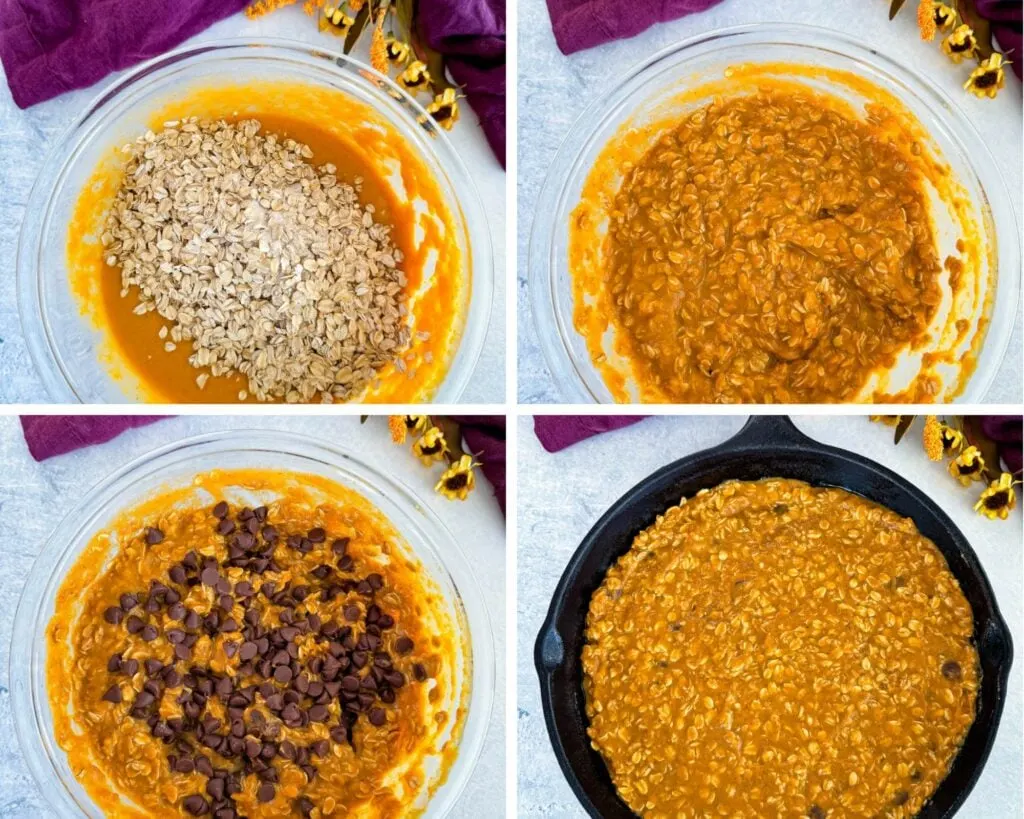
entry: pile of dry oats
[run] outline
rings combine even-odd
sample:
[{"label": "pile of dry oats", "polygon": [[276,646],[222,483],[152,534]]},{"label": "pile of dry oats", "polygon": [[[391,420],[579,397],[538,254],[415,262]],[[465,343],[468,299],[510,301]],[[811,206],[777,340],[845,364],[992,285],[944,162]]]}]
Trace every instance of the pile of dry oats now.
[{"label": "pile of dry oats", "polygon": [[122,149],[128,157],[125,173],[102,237],[108,264],[121,268],[123,297],[137,287],[139,314],[156,310],[169,324],[161,331],[169,351],[182,342],[192,342],[191,365],[202,370],[196,377],[200,388],[211,375],[239,373],[248,379],[249,391],[260,400],[344,400],[356,395],[409,344],[401,254],[391,242],[390,228],[374,221],[373,207],[360,207],[357,188],[338,182],[334,165],[315,166],[308,146],[261,131],[261,123],[253,118],[235,123],[190,118],[166,123],[160,133],[149,132]]}]

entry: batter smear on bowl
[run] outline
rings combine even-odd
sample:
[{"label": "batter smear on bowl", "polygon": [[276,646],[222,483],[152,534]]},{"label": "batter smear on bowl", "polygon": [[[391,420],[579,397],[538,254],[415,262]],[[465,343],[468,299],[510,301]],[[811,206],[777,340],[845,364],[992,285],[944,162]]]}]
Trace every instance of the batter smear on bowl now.
[{"label": "batter smear on bowl", "polygon": [[841,819],[871,816],[904,819],[916,816],[945,777],[975,718],[980,673],[970,606],[937,546],[919,533],[911,520],[841,489],[817,488],[796,480],[770,479],[756,482],[727,482],[681,502],[636,536],[630,548],[609,571],[590,602],[582,660],[589,737],[604,760],[620,797],[642,817],[783,816]]},{"label": "batter smear on bowl", "polygon": [[852,399],[875,369],[893,366],[899,349],[918,339],[929,324],[940,301],[938,260],[924,191],[916,173],[905,161],[901,149],[886,139],[880,119],[855,120],[809,93],[773,90],[719,99],[686,117],[627,172],[613,206],[609,228],[608,284],[619,324],[639,367],[639,378],[653,382],[669,399],[680,402],[812,402]]}]

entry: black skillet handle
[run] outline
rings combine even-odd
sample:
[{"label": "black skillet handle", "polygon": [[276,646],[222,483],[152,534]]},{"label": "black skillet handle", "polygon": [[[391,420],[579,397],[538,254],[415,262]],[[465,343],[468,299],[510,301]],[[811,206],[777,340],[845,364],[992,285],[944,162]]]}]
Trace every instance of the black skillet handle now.
[{"label": "black skillet handle", "polygon": [[565,650],[564,641],[549,617],[544,623],[539,633],[535,646],[535,663],[538,669],[543,672],[552,673],[562,665],[565,659]]},{"label": "black skillet handle", "polygon": [[752,415],[740,431],[722,445],[726,449],[768,446],[798,448],[814,442],[797,428],[787,415]]}]

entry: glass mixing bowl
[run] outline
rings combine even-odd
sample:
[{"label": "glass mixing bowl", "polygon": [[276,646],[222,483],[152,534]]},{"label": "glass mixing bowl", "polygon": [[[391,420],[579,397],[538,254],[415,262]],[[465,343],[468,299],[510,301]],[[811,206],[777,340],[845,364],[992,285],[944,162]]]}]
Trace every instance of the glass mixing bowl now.
[{"label": "glass mixing bowl", "polygon": [[1004,178],[978,132],[949,97],[903,65],[845,35],[812,26],[757,24],[726,29],[697,37],[663,50],[627,74],[614,88],[602,93],[573,126],[552,163],[536,205],[528,256],[528,287],[539,340],[548,367],[567,401],[610,403],[615,399],[594,365],[582,335],[574,328],[572,281],[568,261],[570,215],[599,153],[627,120],[640,123],[660,112],[658,107],[688,88],[721,78],[729,66],[744,63],[786,63],[842,70],[868,81],[897,97],[921,123],[969,196],[975,215],[975,222],[989,244],[992,263],[987,278],[996,284],[990,322],[974,372],[957,400],[970,403],[983,400],[1005,354],[1017,314],[1020,280],[1020,248],[1017,221]]},{"label": "glass mixing bowl", "polygon": [[487,730],[495,687],[494,639],[485,602],[467,558],[448,529],[403,483],[384,475],[348,453],[297,434],[255,430],[216,433],[184,439],[139,457],[92,488],[57,526],[34,563],[16,611],[11,651],[10,672],[16,731],[23,754],[40,791],[60,816],[103,817],[69,767],[65,754],[53,737],[53,721],[46,683],[46,632],[64,576],[94,535],[126,509],[163,489],[188,485],[196,474],[215,469],[267,468],[326,477],[359,493],[387,517],[444,596],[463,638],[463,655],[457,664],[469,689],[463,702],[465,717],[454,763],[427,806],[426,817],[444,817],[454,805],[469,778],[479,756]]},{"label": "glass mixing bowl", "polygon": [[175,51],[140,66],[97,96],[54,145],[30,194],[18,246],[17,269],[19,312],[28,349],[48,393],[58,402],[122,403],[139,399],[138,390],[122,362],[102,363],[103,335],[83,314],[78,296],[71,291],[66,253],[68,227],[81,189],[110,150],[146,132],[148,119],[183,90],[201,84],[291,81],[339,92],[375,111],[422,161],[436,181],[457,230],[456,241],[462,257],[468,297],[461,334],[445,378],[431,399],[441,403],[455,401],[465,389],[480,354],[489,320],[493,286],[493,257],[484,207],[470,175],[447,136],[406,92],[365,65],[344,55],[276,37],[221,40]]}]

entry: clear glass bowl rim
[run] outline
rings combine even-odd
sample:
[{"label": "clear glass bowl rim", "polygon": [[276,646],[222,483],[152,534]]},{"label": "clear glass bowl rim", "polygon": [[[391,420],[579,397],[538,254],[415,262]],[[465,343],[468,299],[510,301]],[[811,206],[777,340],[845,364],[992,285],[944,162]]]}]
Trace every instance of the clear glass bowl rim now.
[{"label": "clear glass bowl rim", "polygon": [[45,662],[45,630],[52,615],[49,604],[63,580],[55,570],[78,555],[100,523],[116,510],[115,493],[141,479],[158,479],[161,473],[188,458],[225,452],[283,454],[320,463],[347,485],[365,483],[373,490],[398,499],[396,505],[407,520],[392,523],[403,535],[411,526],[427,543],[455,592],[454,604],[470,633],[465,635],[470,664],[465,719],[458,742],[458,752],[447,777],[427,806],[427,815],[446,816],[458,800],[477,765],[489,727],[496,682],[493,630],[487,605],[466,553],[446,525],[405,483],[376,469],[344,448],[329,445],[305,435],[282,430],[236,429],[183,437],[134,458],[89,488],[54,528],[31,567],[15,612],[8,668],[18,743],[36,785],[48,804],[62,816],[76,801],[54,760],[64,754],[52,735],[45,734],[42,714],[49,711]]},{"label": "clear glass bowl rim", "polygon": [[[452,217],[465,233],[469,258],[463,265],[470,275],[470,295],[465,321],[450,366],[432,401],[444,404],[458,399],[467,387],[480,357],[490,320],[494,286],[494,258],[486,210],[473,178],[444,130],[436,126],[422,105],[397,84],[368,65],[343,53],[287,38],[246,36],[223,38],[178,48],[138,65],[105,85],[53,142],[29,193],[16,249],[16,292],[23,337],[36,371],[48,394],[58,402],[83,403],[60,355],[47,317],[42,279],[45,274],[39,258],[55,204],[55,195],[62,188],[85,140],[91,138],[97,120],[145,81],[158,82],[162,75],[178,69],[192,59],[229,59],[240,54],[275,61],[304,61],[323,70],[338,71],[345,80],[367,71],[374,79],[361,78],[382,112],[397,111],[395,101],[409,117],[408,128],[415,138],[423,127],[415,120],[424,117],[431,138],[410,140],[445,174],[452,192]],[[397,117],[389,118],[397,128]]]},{"label": "clear glass bowl rim", "polygon": [[[1016,214],[1002,173],[977,129],[943,90],[895,59],[840,32],[818,26],[795,23],[752,23],[721,28],[694,36],[664,48],[627,71],[616,84],[591,102],[568,130],[547,170],[534,210],[527,254],[527,278],[528,298],[539,343],[546,366],[565,401],[599,404],[603,399],[590,387],[582,370],[592,365],[590,361],[578,362],[567,340],[576,332],[571,320],[566,322],[555,307],[558,269],[554,262],[556,232],[564,227],[557,219],[570,196],[569,185],[584,152],[589,149],[610,109],[620,104],[625,89],[642,83],[662,64],[715,41],[725,46],[791,44],[836,54],[857,61],[885,74],[887,79],[928,102],[931,111],[944,110],[955,112],[952,135],[957,143],[970,142],[971,169],[985,193],[986,202],[994,212],[993,202],[1003,201],[1011,216],[998,226],[1010,235],[998,236],[996,298],[1012,301],[1005,311],[1007,317],[1017,317],[1021,282],[1020,233]],[[1013,322],[997,340],[990,322],[983,344],[993,351],[989,358],[994,364],[982,373],[976,368],[956,401],[961,404],[983,399],[995,379],[1000,362],[1005,360],[1013,330]],[[942,120],[948,133],[950,121]],[[997,190],[986,187],[992,181]]]}]

